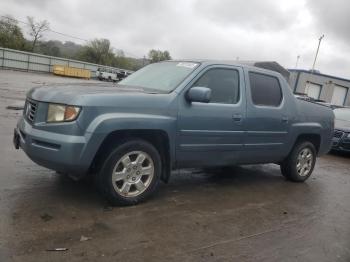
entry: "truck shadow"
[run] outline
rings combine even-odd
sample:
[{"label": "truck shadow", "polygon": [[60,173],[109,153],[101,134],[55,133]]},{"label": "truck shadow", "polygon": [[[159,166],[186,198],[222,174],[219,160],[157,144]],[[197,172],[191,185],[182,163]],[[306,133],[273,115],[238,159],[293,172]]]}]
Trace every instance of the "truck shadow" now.
[{"label": "truck shadow", "polygon": [[278,165],[263,165],[241,166],[230,168],[203,170],[180,170],[173,172],[170,183],[166,186],[162,185],[158,193],[151,199],[159,204],[164,198],[176,198],[178,202],[191,202],[193,207],[204,202],[211,203],[215,199],[219,202],[223,203],[229,201],[238,205],[249,202],[276,201],[276,198],[287,199],[294,196],[298,199],[306,195],[309,197],[311,190],[308,183],[293,183],[286,180],[280,172]]},{"label": "truck shadow", "polygon": [[239,166],[219,168],[181,170],[173,172],[171,179],[171,183],[180,184],[191,184],[193,187],[196,183],[199,187],[205,184],[215,184],[219,186],[224,185],[232,184],[232,186],[238,187],[251,184],[257,184],[264,183],[262,184],[271,183],[283,183],[284,179],[279,170],[279,167],[275,165],[252,165],[250,166]]},{"label": "truck shadow", "polygon": [[[247,166],[218,169],[183,169],[174,171],[168,184],[161,183],[158,191],[146,202],[138,206],[146,206],[167,205],[172,199],[176,198],[181,202],[190,202],[194,205],[205,200],[212,201],[211,198],[221,199],[224,195],[226,200],[233,199],[238,196],[243,200],[245,195],[249,199],[262,197],[269,198],[274,198],[278,194],[284,195],[293,194],[294,189],[308,191],[308,183],[298,184],[287,182],[281,174],[277,165],[255,165],[253,166]],[[51,212],[57,213],[58,209],[70,210],[71,213],[76,213],[87,214],[109,208],[109,204],[97,191],[95,186],[92,182],[84,181],[74,181],[64,175],[54,174],[51,178],[40,182],[40,187],[28,188],[26,194],[17,195],[16,210],[23,210],[34,209],[42,213]],[[125,209],[125,207],[116,207],[116,209]],[[36,203],[35,208],[29,203]]]}]

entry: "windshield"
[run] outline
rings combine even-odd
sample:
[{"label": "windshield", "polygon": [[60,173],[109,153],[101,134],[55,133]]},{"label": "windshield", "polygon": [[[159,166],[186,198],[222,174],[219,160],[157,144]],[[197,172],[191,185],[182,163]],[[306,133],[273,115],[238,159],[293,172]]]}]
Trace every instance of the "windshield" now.
[{"label": "windshield", "polygon": [[169,61],[151,64],[137,71],[129,76],[123,80],[119,82],[120,85],[124,85],[134,87],[141,87],[146,90],[149,89],[156,92],[163,93],[169,93],[175,89],[199,64],[191,62],[182,62]]},{"label": "windshield", "polygon": [[339,108],[334,110],[335,117],[337,120],[341,120],[350,121],[350,109],[343,108]]}]

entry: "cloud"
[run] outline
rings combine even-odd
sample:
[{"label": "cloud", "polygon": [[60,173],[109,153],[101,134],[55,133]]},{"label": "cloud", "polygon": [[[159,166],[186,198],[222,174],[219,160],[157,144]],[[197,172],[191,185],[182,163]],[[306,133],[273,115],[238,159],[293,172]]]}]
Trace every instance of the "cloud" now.
[{"label": "cloud", "polygon": [[347,0],[336,0],[338,1],[320,0],[317,1],[313,0],[308,0],[307,3],[308,8],[313,16],[318,29],[327,36],[334,37],[338,38],[341,41],[348,43],[350,40],[350,33],[349,29],[350,21],[350,17],[349,13],[350,9],[350,2]]},{"label": "cloud", "polygon": [[248,1],[244,0],[239,0],[233,1],[229,0],[213,1],[215,0],[207,1],[197,0],[195,6],[195,11],[197,15],[205,17],[211,20],[215,23],[220,23],[221,26],[229,27],[230,26],[242,27],[256,31],[266,31],[285,30],[290,26],[298,12],[298,9],[294,6],[285,7],[285,6],[277,4],[275,0],[252,0]]},{"label": "cloud", "polygon": [[[350,36],[346,27],[350,24],[348,12],[350,4],[345,0],[339,0],[335,3],[324,0],[282,0],[278,1],[268,0],[158,0],[120,0],[116,1],[104,0],[59,0],[53,1],[35,0],[31,1],[19,0],[3,1],[0,13],[13,15],[15,18],[24,20],[27,15],[32,16],[39,20],[48,19],[53,30],[85,39],[106,38],[110,40],[113,47],[117,49],[123,49],[127,55],[142,57],[152,48],[169,50],[172,56],[177,59],[188,58],[227,59],[234,60],[238,57],[242,60],[274,60],[289,68],[294,66],[297,55],[301,55],[299,68],[309,69],[312,64],[318,38],[323,32],[326,36],[322,44],[316,68],[323,72],[350,78],[350,58],[350,48],[348,44]],[[66,38],[49,32],[45,39],[54,39],[76,41],[84,45],[84,41]]]}]

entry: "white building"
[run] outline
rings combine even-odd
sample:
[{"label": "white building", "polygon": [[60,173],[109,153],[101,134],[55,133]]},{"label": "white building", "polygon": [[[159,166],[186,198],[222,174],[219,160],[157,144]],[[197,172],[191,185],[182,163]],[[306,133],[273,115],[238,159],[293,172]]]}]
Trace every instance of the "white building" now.
[{"label": "white building", "polygon": [[350,80],[342,78],[324,74],[317,72],[312,72],[307,70],[291,69],[289,71],[290,73],[289,82],[292,89],[294,93],[304,93],[313,98],[323,100],[334,105],[345,106],[350,106],[350,96],[349,92],[350,86]]}]

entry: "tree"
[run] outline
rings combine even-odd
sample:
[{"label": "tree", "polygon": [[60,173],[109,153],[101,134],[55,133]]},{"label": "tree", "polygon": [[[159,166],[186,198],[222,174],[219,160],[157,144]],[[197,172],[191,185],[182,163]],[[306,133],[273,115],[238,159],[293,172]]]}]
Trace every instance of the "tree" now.
[{"label": "tree", "polygon": [[25,50],[26,48],[26,40],[25,40],[22,32],[20,27],[18,25],[16,20],[9,16],[5,17],[0,20],[0,46],[2,47],[20,50]]},{"label": "tree", "polygon": [[[37,23],[32,17],[27,17],[30,28],[30,32],[29,33],[32,38],[31,41],[25,39],[21,30],[17,23],[17,20],[9,16],[0,19],[0,46],[2,47],[33,52],[34,48],[36,52],[41,54],[79,60],[116,67],[124,69],[137,70],[150,62],[148,60],[126,57],[123,50],[115,50],[112,48],[108,39],[94,39],[84,46],[70,41],[63,42],[56,40],[45,41],[41,40],[45,31],[49,30],[49,23],[45,20]],[[165,50],[165,56],[170,57],[169,53]]]},{"label": "tree", "polygon": [[115,53],[115,55],[112,63],[111,66],[124,69],[134,70],[135,63],[134,62],[132,58],[126,57],[123,50],[117,50]]},{"label": "tree", "polygon": [[107,65],[111,65],[112,62],[114,57],[113,50],[110,45],[110,41],[107,39],[95,39],[91,41],[82,49],[82,50],[79,55],[79,58],[85,61],[94,63],[99,64]]},{"label": "tree", "polygon": [[35,51],[34,50],[38,41],[39,40],[43,37],[44,33],[50,29],[49,27],[49,23],[47,20],[43,20],[38,22],[35,21],[33,17],[28,16],[27,18],[29,29],[29,34],[32,38],[32,44],[31,51]]},{"label": "tree", "polygon": [[61,52],[59,47],[57,45],[61,42],[57,41],[55,41],[49,40],[51,41],[43,42],[39,42],[38,47],[38,53],[45,54],[43,55],[56,56],[61,56]]},{"label": "tree", "polygon": [[169,52],[166,49],[165,51],[151,49],[148,54],[148,58],[149,58],[151,63],[153,63],[166,60],[170,60],[172,59]]},{"label": "tree", "polygon": [[70,41],[65,41],[65,43],[64,44],[60,42],[60,45],[57,46],[60,48],[60,51],[64,57],[72,58],[76,58],[78,54],[82,47],[83,46]]}]

